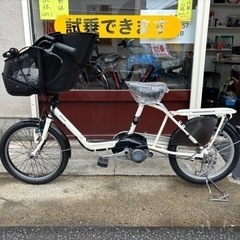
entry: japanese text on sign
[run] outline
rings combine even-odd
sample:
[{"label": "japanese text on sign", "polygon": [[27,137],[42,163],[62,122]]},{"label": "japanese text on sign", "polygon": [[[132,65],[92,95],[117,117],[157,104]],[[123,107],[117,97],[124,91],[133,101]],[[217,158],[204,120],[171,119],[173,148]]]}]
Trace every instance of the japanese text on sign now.
[{"label": "japanese text on sign", "polygon": [[175,16],[149,16],[127,15],[62,15],[57,18],[55,22],[55,31],[59,31],[63,33],[78,32],[91,32],[98,33],[100,38],[166,38],[173,38],[177,36],[181,30],[182,26],[180,20]]},{"label": "japanese text on sign", "polygon": [[182,21],[189,22],[191,21],[192,11],[192,0],[178,0],[178,10],[177,14],[178,18]]},{"label": "japanese text on sign", "polygon": [[68,0],[39,0],[40,18],[42,20],[55,20],[59,15],[68,14],[69,12]]},{"label": "japanese text on sign", "polygon": [[[195,41],[195,36],[196,16],[196,10],[192,10],[192,17],[190,22],[182,22],[182,27],[179,33],[175,38],[169,39],[143,39],[142,38],[141,43],[145,43],[145,42],[149,43],[149,42],[153,43],[156,42],[161,43],[159,42],[170,43],[194,43]],[[158,15],[170,16],[169,15],[177,16],[177,10],[141,10],[141,15],[151,15],[151,16],[155,15],[159,16]]]}]

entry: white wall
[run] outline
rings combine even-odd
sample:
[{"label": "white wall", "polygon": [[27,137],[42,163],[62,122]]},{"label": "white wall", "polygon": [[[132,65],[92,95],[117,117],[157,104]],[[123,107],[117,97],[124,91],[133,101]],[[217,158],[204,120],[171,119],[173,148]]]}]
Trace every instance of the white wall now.
[{"label": "white wall", "polygon": [[[21,0],[1,0],[0,28],[0,68],[2,73],[4,65],[4,59],[1,54],[13,47],[20,49],[25,46],[24,33],[23,24],[22,7]],[[0,121],[4,121],[4,119],[19,118],[24,117],[31,116],[30,97],[15,97],[11,96],[6,92],[2,78],[1,77],[0,86]],[[2,125],[0,122],[0,127]]]}]

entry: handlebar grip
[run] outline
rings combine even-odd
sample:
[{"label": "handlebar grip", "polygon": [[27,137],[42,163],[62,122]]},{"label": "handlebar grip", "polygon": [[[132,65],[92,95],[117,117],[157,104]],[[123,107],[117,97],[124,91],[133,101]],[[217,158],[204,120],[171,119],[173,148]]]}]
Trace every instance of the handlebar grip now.
[{"label": "handlebar grip", "polygon": [[51,41],[55,41],[57,39],[55,37],[48,34],[45,34],[44,37],[49,40]]},{"label": "handlebar grip", "polygon": [[76,48],[72,47],[62,43],[58,42],[55,42],[53,43],[55,47],[73,56],[74,56],[78,53],[77,52]]},{"label": "handlebar grip", "polygon": [[1,55],[5,58],[7,58],[14,57],[18,55],[19,53],[18,49],[14,48],[10,48],[9,51],[6,52]]}]

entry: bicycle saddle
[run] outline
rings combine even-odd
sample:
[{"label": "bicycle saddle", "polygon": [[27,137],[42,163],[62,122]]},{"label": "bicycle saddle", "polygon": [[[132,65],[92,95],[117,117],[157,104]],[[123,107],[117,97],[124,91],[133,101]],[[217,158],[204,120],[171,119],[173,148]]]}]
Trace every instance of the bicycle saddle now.
[{"label": "bicycle saddle", "polygon": [[138,82],[131,81],[127,82],[126,82],[131,94],[135,100],[137,102],[143,104],[156,104],[160,102],[166,92],[170,91],[169,90],[166,83],[160,82]]}]

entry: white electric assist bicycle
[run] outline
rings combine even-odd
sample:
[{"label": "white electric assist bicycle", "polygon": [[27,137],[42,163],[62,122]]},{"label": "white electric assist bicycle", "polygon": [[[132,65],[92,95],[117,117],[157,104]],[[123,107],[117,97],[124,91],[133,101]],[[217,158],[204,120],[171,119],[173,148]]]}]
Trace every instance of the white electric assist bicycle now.
[{"label": "white electric assist bicycle", "polygon": [[[217,182],[230,174],[238,163],[240,149],[238,133],[228,121],[236,111],[228,108],[182,109],[175,111],[169,111],[160,100],[168,90],[166,83],[156,82],[152,83],[128,82],[128,87],[138,106],[129,130],[118,133],[112,140],[100,141],[90,141],[78,130],[58,108],[59,98],[59,92],[70,89],[70,85],[59,88],[65,81],[59,82],[59,76],[56,81],[45,88],[49,109],[47,113],[39,118],[28,118],[14,124],[5,132],[1,140],[0,154],[3,165],[10,174],[21,181],[32,184],[42,184],[50,182],[60,176],[66,167],[71,156],[71,146],[68,138],[58,127],[53,124],[53,119],[58,119],[76,138],[83,147],[90,151],[103,151],[112,150],[112,154],[104,154],[99,157],[97,164],[102,167],[107,167],[110,159],[114,157],[119,157],[119,161],[126,159],[139,163],[152,156],[154,151],[168,156],[172,168],[178,176],[189,182],[197,184],[213,183]],[[3,77],[7,91],[13,95],[21,95],[7,86],[11,75],[15,74],[8,60],[16,64],[16,58],[20,61],[26,53],[28,58],[35,57],[34,46],[44,59],[50,57],[57,61],[60,59],[63,68],[65,58],[72,54],[72,62],[76,57],[73,44],[68,43],[68,35],[59,43],[54,36],[44,38],[44,45],[40,39],[31,49],[16,56],[8,58],[6,62]],[[163,112],[165,116],[156,135],[135,132],[136,127],[143,110],[147,106]],[[176,125],[176,129],[169,137],[162,134],[168,119]],[[186,122],[177,121],[175,116],[183,116],[187,118]],[[32,90],[25,95],[33,94]],[[28,71],[28,75],[35,75]],[[39,94],[38,89],[33,92]],[[21,70],[23,76],[25,71]],[[20,78],[18,74],[16,79]],[[223,194],[223,198],[227,197]]]}]

